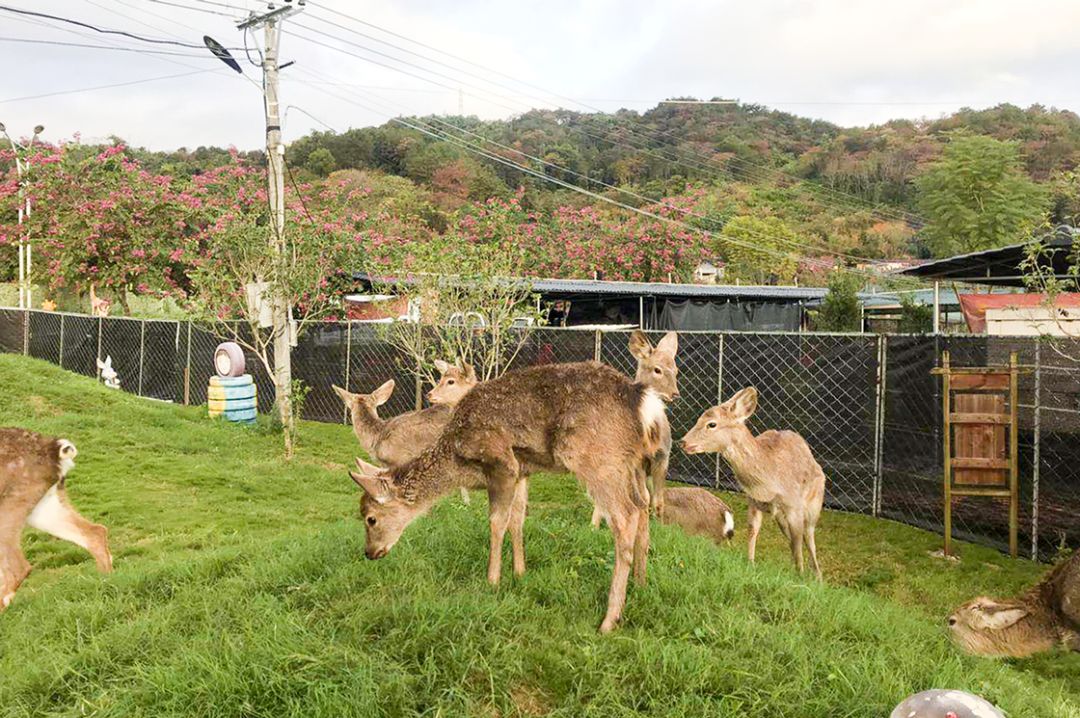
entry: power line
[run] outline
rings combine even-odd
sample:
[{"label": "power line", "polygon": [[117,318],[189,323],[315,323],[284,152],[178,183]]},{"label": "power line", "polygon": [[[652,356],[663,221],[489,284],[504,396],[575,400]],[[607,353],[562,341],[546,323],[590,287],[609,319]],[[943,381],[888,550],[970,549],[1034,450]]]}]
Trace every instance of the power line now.
[{"label": "power line", "polygon": [[81,48],[88,49],[99,49],[169,56],[187,57],[201,59],[216,59],[211,55],[205,55],[170,51],[152,50],[106,45],[98,45],[50,40],[42,40],[6,37],[0,37],[0,41],[33,44],[38,44]]},{"label": "power line", "polygon": [[[539,163],[542,165],[579,178],[585,181],[683,215],[708,221],[712,219],[696,211],[671,204],[662,200],[646,196],[626,188],[617,186],[560,166],[536,156],[487,138],[479,134],[440,119],[432,117],[425,120],[415,120],[431,128],[433,123],[446,127],[455,132],[466,134],[506,151]],[[752,232],[756,236],[774,241],[797,248],[852,261],[874,261],[840,252],[818,245],[785,238],[770,233]],[[442,134],[447,134],[443,129]]]},{"label": "power line", "polygon": [[166,0],[146,0],[152,3],[194,11],[226,17],[234,21],[238,19],[235,15],[211,9],[192,6]]},{"label": "power line", "polygon": [[94,86],[19,97],[0,99],[0,104],[58,96],[134,85],[207,73],[219,73],[223,71],[214,68],[154,77],[124,82],[114,83]]},{"label": "power line", "polygon": [[[867,208],[882,218],[898,221],[920,223],[920,218],[908,212],[871,203],[864,197],[830,187],[772,168],[737,157],[727,157],[726,162],[746,166],[741,171],[746,177],[764,181],[774,181],[781,178],[785,181],[798,183],[812,190],[831,196],[834,201],[842,201],[849,207]],[[719,164],[715,157],[683,148],[662,146],[657,148],[649,148],[649,155],[678,166],[691,167],[711,175],[719,172],[732,179],[740,179],[735,172]],[[505,84],[478,75],[342,25],[312,14],[319,21],[330,24],[362,37],[374,40],[397,50],[481,80],[489,84],[516,92]],[[329,8],[323,8],[335,14],[408,41],[528,87],[537,87],[500,71],[491,69],[359,19]],[[405,65],[451,80],[455,78],[314,28],[303,26],[306,30],[394,60]],[[669,131],[647,129],[643,131],[625,126],[621,128],[647,143],[658,143],[657,133],[679,141],[678,137]],[[544,93],[598,113],[603,111],[580,101],[538,88]],[[484,93],[519,103],[510,97],[478,87],[470,83],[462,83]],[[368,58],[364,58],[341,48],[319,43],[324,46],[385,66]],[[692,163],[679,156],[680,152],[696,155],[699,159]],[[516,113],[518,108],[486,100]],[[526,95],[545,104],[549,101],[537,97]],[[592,137],[619,145],[609,138]],[[638,151],[646,151],[646,147],[631,145]],[[442,87],[446,85],[421,78]],[[297,35],[311,42],[319,41]],[[634,123],[643,126],[643,119]],[[656,153],[670,152],[673,156]]]},{"label": "power line", "polygon": [[[0,10],[16,14],[61,22],[89,29],[102,34],[123,36],[129,38],[148,43],[169,45],[195,49],[204,49],[206,45],[189,43],[181,41],[147,37],[122,30],[118,30],[99,27],[95,25],[77,20],[35,11],[26,10],[0,5]],[[241,48],[228,48],[236,51]]]},{"label": "power line", "polygon": [[[800,256],[791,251],[781,251],[764,247],[715,231],[693,226],[685,222],[630,205],[545,174],[501,156],[490,153],[461,138],[441,132],[420,120],[410,121],[395,117],[386,111],[371,107],[352,99],[318,87],[312,88],[367,110],[390,118],[390,121],[412,129],[435,139],[446,141],[472,153],[538,178],[619,208],[663,222],[680,226],[688,230],[709,235],[736,246],[740,246],[757,252],[782,258],[807,261],[822,267],[834,267],[824,260]],[[844,271],[860,275],[866,278],[881,279],[881,274],[845,267],[836,267]],[[780,239],[772,236],[754,232],[759,236]]]}]

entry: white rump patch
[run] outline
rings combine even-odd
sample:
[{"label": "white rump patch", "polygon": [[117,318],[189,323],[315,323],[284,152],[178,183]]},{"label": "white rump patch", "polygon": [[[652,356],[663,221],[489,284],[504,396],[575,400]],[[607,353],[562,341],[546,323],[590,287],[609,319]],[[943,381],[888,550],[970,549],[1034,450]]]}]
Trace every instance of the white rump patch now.
[{"label": "white rump patch", "polygon": [[724,511],[724,532],[725,536],[729,536],[733,534],[734,528],[734,523],[733,514],[729,511]]},{"label": "white rump patch", "polygon": [[643,427],[647,434],[651,429],[662,421],[665,416],[666,406],[661,398],[654,390],[650,388],[645,391],[639,410]]},{"label": "white rump patch", "polygon": [[59,449],[58,453],[59,463],[60,478],[63,478],[75,465],[74,459],[77,454],[77,449],[73,443],[65,439],[58,440]]},{"label": "white rump patch", "polygon": [[27,519],[27,525],[50,534],[55,537],[68,541],[89,550],[89,542],[79,527],[73,516],[74,512],[61,502],[59,494],[59,482],[51,487],[35,507]]}]

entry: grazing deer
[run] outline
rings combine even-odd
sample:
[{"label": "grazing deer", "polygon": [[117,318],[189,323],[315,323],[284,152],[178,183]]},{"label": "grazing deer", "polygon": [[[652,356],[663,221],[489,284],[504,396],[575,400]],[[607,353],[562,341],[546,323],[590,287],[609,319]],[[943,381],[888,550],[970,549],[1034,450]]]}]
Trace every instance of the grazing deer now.
[{"label": "grazing deer", "polygon": [[981,655],[1024,657],[1060,646],[1072,651],[1080,651],[1080,551],[1051,570],[1039,584],[1020,596],[1002,602],[982,596],[964,604],[949,617],[948,623],[953,639],[968,652]]},{"label": "grazing deer", "polygon": [[721,499],[711,492],[699,487],[666,488],[665,510],[661,517],[661,522],[668,525],[677,525],[688,534],[708,537],[720,546],[734,536],[734,520],[730,507]]},{"label": "grazing deer", "polygon": [[771,513],[790,544],[793,559],[800,573],[804,571],[803,544],[807,546],[816,576],[820,581],[821,573],[816,554],[815,529],[823,506],[825,483],[825,475],[804,439],[796,432],[769,430],[755,437],[744,424],[757,408],[758,394],[755,388],[747,386],[726,402],[707,410],[680,442],[687,453],[719,452],[731,468],[738,483],[748,497],[748,558],[754,562],[756,542],[765,511]]},{"label": "grazing deer", "polygon": [[68,501],[65,485],[66,475],[73,466],[77,452],[74,444],[65,439],[56,439],[16,428],[0,428],[0,610],[7,608],[19,586],[32,569],[20,547],[21,534],[26,525],[85,548],[95,559],[99,569],[106,574],[112,570],[112,557],[108,548],[106,527],[86,521]]},{"label": "grazing deer", "polygon": [[487,578],[494,585],[501,577],[503,540],[510,530],[514,575],[525,573],[523,530],[527,493],[524,465],[573,472],[611,526],[615,544],[615,565],[601,632],[610,632],[621,618],[631,564],[637,581],[644,582],[648,540],[648,496],[643,469],[645,459],[658,451],[659,424],[665,413],[660,396],[609,367],[594,362],[548,365],[513,371],[479,385],[460,401],[440,440],[414,460],[391,471],[366,465],[351,477],[364,491],[360,507],[366,526],[366,555],[370,560],[384,557],[397,542],[405,528],[441,497],[461,486],[487,487],[489,497],[490,549]]},{"label": "grazing deer", "polygon": [[[353,394],[335,385],[333,389],[348,407],[356,436],[367,453],[386,466],[400,466],[418,455],[436,440],[449,420],[455,405],[478,381],[471,365],[457,366],[438,360],[435,365],[441,373],[440,382],[427,394],[433,406],[423,410],[408,412],[388,420],[380,419],[377,409],[391,397],[395,384],[391,379],[369,394]],[[470,500],[467,489],[461,489],[462,500],[467,504]]]},{"label": "grazing deer", "polygon": [[[677,382],[678,370],[674,359],[678,348],[678,335],[674,332],[667,333],[654,348],[643,331],[635,330],[630,335],[629,346],[631,353],[637,360],[635,381],[653,390],[666,404],[679,397]],[[647,460],[646,472],[651,484],[650,495],[651,507],[662,518],[666,494],[664,488],[671,452],[672,440],[669,422],[665,413],[660,426],[660,449]],[[599,509],[594,507],[591,523],[594,528],[599,528],[601,521]]]}]

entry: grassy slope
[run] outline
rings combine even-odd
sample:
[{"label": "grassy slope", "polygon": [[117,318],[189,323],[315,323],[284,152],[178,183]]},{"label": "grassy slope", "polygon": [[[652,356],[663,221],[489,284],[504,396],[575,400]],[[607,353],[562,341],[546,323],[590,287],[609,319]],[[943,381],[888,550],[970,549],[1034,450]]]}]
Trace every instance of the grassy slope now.
[{"label": "grassy slope", "polygon": [[1080,657],[1057,655],[1010,663],[963,657],[945,640],[942,622],[950,607],[977,592],[1009,592],[1034,580],[1042,568],[969,545],[959,566],[929,558],[938,538],[897,524],[828,513],[819,540],[828,586],[802,582],[793,574],[774,527],[766,527],[759,566],[747,566],[741,547],[723,550],[657,525],[648,587],[631,589],[625,628],[606,639],[596,635],[610,572],[610,537],[588,529],[589,506],[568,478],[534,479],[527,531],[529,573],[492,591],[485,583],[486,524],[482,497],[467,508],[450,498],[410,529],[388,559],[366,563],[353,489],[343,470],[354,454],[354,441],[345,426],[304,425],[300,455],[290,466],[280,461],[276,436],[207,420],[199,409],[163,405],[112,392],[43,363],[0,354],[0,425],[19,425],[71,438],[81,451],[69,484],[73,500],[87,516],[110,525],[117,572],[103,579],[80,549],[33,533],[23,542],[36,569],[0,621],[0,715],[203,715],[207,716],[596,715],[880,716],[907,694],[928,687],[963,687],[986,695],[1015,716],[1080,716]]}]

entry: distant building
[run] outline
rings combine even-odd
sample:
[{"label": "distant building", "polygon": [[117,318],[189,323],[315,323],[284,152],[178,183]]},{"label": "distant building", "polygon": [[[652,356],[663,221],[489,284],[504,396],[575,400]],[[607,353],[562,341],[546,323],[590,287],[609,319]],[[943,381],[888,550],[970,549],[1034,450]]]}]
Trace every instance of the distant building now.
[{"label": "distant building", "polygon": [[724,281],[725,267],[725,262],[718,260],[706,261],[700,263],[693,274],[695,284],[720,284]]}]

